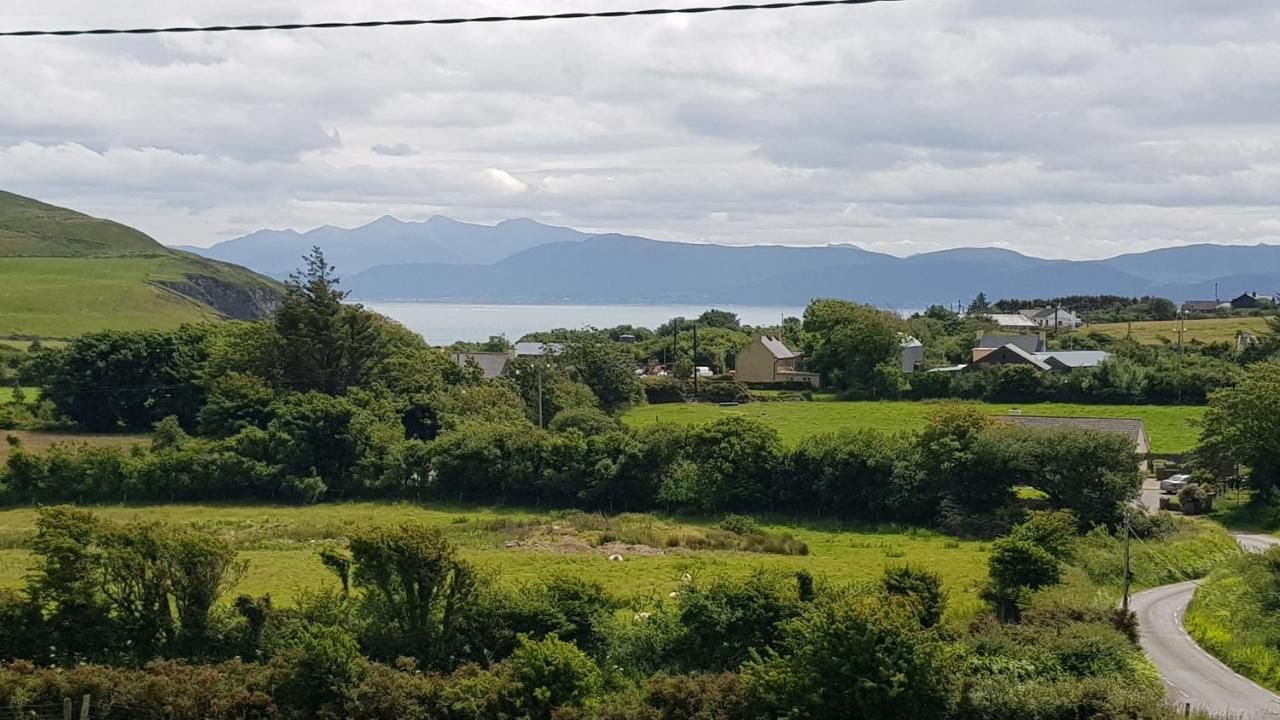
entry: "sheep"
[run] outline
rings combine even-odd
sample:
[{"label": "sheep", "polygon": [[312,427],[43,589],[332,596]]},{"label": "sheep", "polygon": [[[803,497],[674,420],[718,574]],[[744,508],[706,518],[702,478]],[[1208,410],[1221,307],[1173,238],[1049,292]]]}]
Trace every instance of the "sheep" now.
[{"label": "sheep", "polygon": [[625,558],[619,554],[612,554],[607,558],[611,562],[622,562]]},{"label": "sheep", "polygon": [[651,616],[651,612],[641,612],[634,615],[634,621],[638,622],[648,620]]}]

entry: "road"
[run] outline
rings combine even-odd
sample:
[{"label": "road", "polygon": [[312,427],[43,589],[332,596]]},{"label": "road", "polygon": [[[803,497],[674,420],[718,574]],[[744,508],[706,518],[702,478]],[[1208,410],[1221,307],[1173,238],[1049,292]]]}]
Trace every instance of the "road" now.
[{"label": "road", "polygon": [[[1191,708],[1241,720],[1268,720],[1280,717],[1280,697],[1236,673],[1201,648],[1184,630],[1182,618],[1197,586],[1195,580],[1148,590],[1133,596],[1131,606],[1137,615],[1142,629],[1141,645],[1162,676],[1171,702],[1181,708],[1190,702]],[[1235,534],[1237,541],[1247,551],[1258,552],[1272,545],[1280,544],[1280,539],[1266,535]]]}]

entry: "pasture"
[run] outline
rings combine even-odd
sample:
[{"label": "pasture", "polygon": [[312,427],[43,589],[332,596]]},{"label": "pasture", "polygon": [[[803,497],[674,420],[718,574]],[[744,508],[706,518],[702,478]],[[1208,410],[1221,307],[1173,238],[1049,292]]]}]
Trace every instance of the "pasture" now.
[{"label": "pasture", "polygon": [[[1225,342],[1234,344],[1238,332],[1245,331],[1256,336],[1267,331],[1267,319],[1260,317],[1229,317],[1186,320],[1183,341],[1187,343],[1197,341],[1202,343]],[[1098,331],[1116,338],[1131,337],[1141,343],[1177,342],[1179,321],[1145,321],[1129,323],[1109,323],[1090,325],[1083,329],[1084,332]]]},{"label": "pasture", "polygon": [[[28,404],[34,403],[38,398],[39,389],[34,387],[23,387],[22,391],[24,395],[24,402]],[[14,387],[0,387],[0,405],[13,402],[14,396]]]},{"label": "pasture", "polygon": [[[300,593],[336,586],[336,579],[319,563],[319,549],[342,544],[355,529],[413,522],[441,527],[467,559],[495,574],[500,583],[517,585],[562,572],[600,581],[608,590],[624,598],[663,598],[679,587],[682,576],[744,575],[762,568],[809,572],[820,582],[842,583],[876,579],[886,566],[908,563],[940,572],[950,596],[950,613],[959,618],[969,617],[981,606],[976,592],[986,577],[987,545],[978,542],[958,540],[923,530],[892,528],[850,528],[809,520],[761,519],[761,529],[789,533],[808,546],[808,555],[784,555],[742,551],[655,547],[636,542],[651,537],[700,535],[712,531],[719,518],[685,518],[645,515],[602,516],[572,512],[550,513],[519,509],[361,502],[298,507],[194,505],[94,508],[103,518],[123,522],[163,522],[215,533],[229,540],[249,566],[235,593],[270,594],[285,604]],[[28,549],[37,513],[31,508],[0,509],[0,588],[20,585],[31,561]],[[608,561],[610,551],[625,555],[624,562]],[[612,545],[592,545],[612,538]]]},{"label": "pasture", "polygon": [[[671,404],[642,406],[627,413],[623,420],[634,427],[660,423],[703,424],[732,414],[764,422],[777,430],[784,443],[794,445],[806,436],[822,432],[858,429],[872,429],[888,432],[917,431],[924,426],[928,413],[937,403],[930,401],[863,401],[859,402],[822,401],[818,402],[761,402],[726,408],[713,404]],[[1021,409],[1025,415],[1084,417],[1141,418],[1144,422],[1155,453],[1180,453],[1194,448],[1198,435],[1197,423],[1203,416],[1204,408],[1188,406],[1100,405],[1045,403],[1013,405],[1006,404],[972,403],[990,415],[1005,415],[1013,406]]]},{"label": "pasture", "polygon": [[157,280],[181,280],[182,266],[171,256],[118,258],[26,257],[0,257],[0,331],[0,335],[12,335],[66,338],[104,329],[131,330],[175,327],[182,323],[215,320],[220,317],[209,308],[152,283]]},{"label": "pasture", "polygon": [[[137,434],[95,434],[64,432],[13,430],[0,430],[5,437],[13,436],[17,438],[23,448],[36,453],[43,453],[55,444],[105,445],[125,447],[150,442],[150,436]],[[5,463],[10,449],[8,442],[0,442],[0,464]]]}]

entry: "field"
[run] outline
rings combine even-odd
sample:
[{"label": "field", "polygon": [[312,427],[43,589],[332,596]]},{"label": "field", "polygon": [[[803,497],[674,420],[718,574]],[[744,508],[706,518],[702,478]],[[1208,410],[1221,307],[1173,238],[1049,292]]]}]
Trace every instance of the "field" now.
[{"label": "field", "polygon": [[[1203,343],[1226,341],[1234,344],[1238,332],[1243,330],[1257,336],[1267,330],[1267,319],[1260,317],[1231,317],[1190,320],[1185,321],[1186,331],[1182,340],[1187,343],[1197,340]],[[1117,338],[1122,338],[1131,334],[1134,339],[1143,343],[1155,343],[1165,340],[1176,343],[1179,321],[1145,321],[1130,323],[1110,323],[1090,325],[1084,331],[1099,331]]]},{"label": "field", "polygon": [[171,256],[118,258],[0,258],[0,336],[19,335],[62,338],[105,329],[130,330],[175,327],[181,323],[217,319],[218,315],[210,309],[182,296],[147,283],[156,279],[179,279],[179,267]]},{"label": "field", "polygon": [[[808,545],[809,555],[782,555],[726,550],[628,548],[615,550],[626,556],[625,562],[609,562],[608,549],[583,545],[583,537],[601,541],[599,526],[606,521],[620,542],[661,533],[706,533],[714,521],[645,516],[618,516],[605,521],[601,516],[570,513],[538,514],[523,510],[380,503],[353,503],[298,507],[175,505],[147,507],[104,507],[96,512],[115,521],[181,523],[229,538],[249,564],[249,571],[235,592],[268,593],[284,603],[297,594],[336,582],[318,561],[318,549],[339,542],[357,528],[419,522],[442,527],[468,559],[496,573],[501,583],[520,584],[560,571],[598,580],[620,597],[663,597],[678,587],[683,573],[704,577],[721,574],[740,575],[762,568],[811,572],[817,579],[838,583],[876,578],[886,566],[908,562],[940,572],[951,597],[951,612],[962,619],[978,609],[977,588],[986,577],[986,545],[971,541],[959,541],[922,530],[850,529],[804,521],[765,529],[789,532]],[[19,586],[31,560],[26,549],[34,528],[35,512],[31,509],[0,510],[0,587]],[[520,547],[506,547],[517,540],[526,544]]]},{"label": "field", "polygon": [[[7,387],[0,387],[0,405],[12,402],[13,400],[14,388],[5,386]],[[33,387],[23,387],[22,390],[25,396],[25,403],[33,403],[37,398],[40,389]]]},{"label": "field", "polygon": [[[19,439],[23,448],[38,453],[46,452],[54,443],[75,443],[89,445],[99,445],[128,446],[149,442],[149,435],[108,434],[94,434],[16,430],[0,430],[0,436],[15,436]],[[9,448],[8,442],[0,442],[0,465],[7,459]]]},{"label": "field", "polygon": [[[623,419],[632,426],[642,426],[660,422],[698,424],[730,415],[737,415],[762,421],[775,428],[787,444],[795,444],[806,436],[820,432],[867,428],[891,432],[918,430],[922,427],[933,402],[892,401],[848,402],[830,401],[826,402],[762,402],[727,408],[712,404],[670,404],[643,406],[628,413]],[[1152,444],[1152,451],[1158,453],[1178,453],[1190,450],[1196,442],[1198,430],[1194,423],[1203,416],[1204,407],[1123,405],[1090,405],[1051,403],[1016,405],[1027,415],[1086,417],[1130,417],[1143,419]],[[974,404],[990,415],[1005,415],[1012,406],[983,403]]]}]

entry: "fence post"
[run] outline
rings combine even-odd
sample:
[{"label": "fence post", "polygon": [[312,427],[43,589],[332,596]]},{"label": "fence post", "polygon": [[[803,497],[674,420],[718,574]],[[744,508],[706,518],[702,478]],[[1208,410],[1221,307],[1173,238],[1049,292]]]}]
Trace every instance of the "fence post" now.
[{"label": "fence post", "polygon": [[63,720],[73,720],[73,715],[72,700],[68,697],[63,700]]},{"label": "fence post", "polygon": [[80,715],[80,720],[90,720],[90,709],[91,701],[89,693],[82,696]]}]

